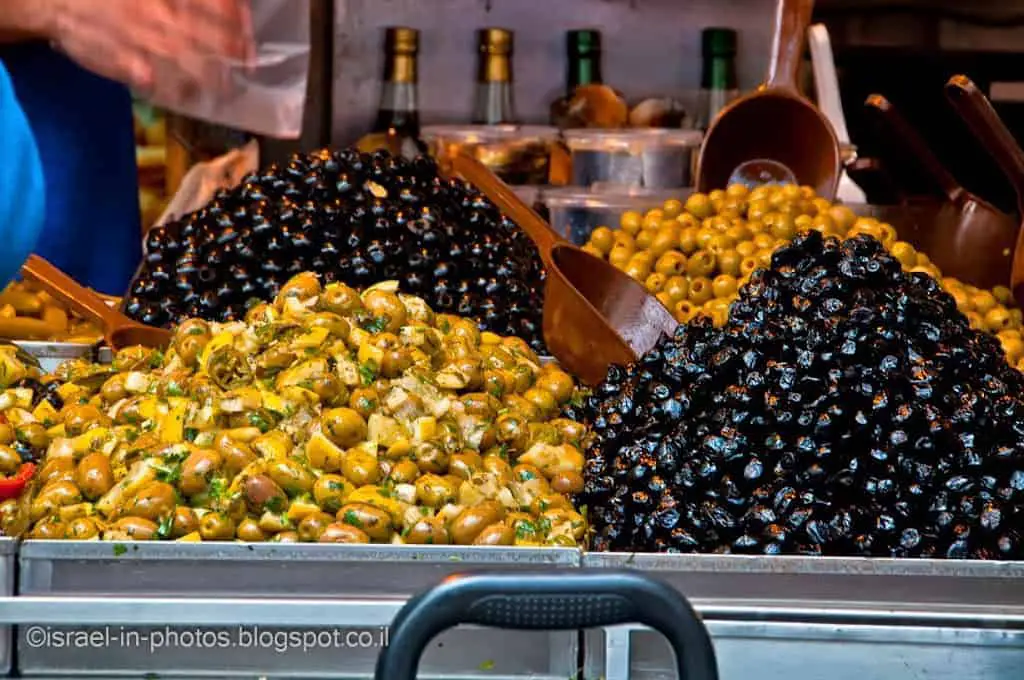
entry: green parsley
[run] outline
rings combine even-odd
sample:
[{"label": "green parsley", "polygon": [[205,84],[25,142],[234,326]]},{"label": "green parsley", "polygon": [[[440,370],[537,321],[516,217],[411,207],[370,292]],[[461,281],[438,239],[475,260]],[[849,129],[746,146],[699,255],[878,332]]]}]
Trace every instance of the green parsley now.
[{"label": "green parsley", "polygon": [[127,547],[122,544],[113,544],[113,553],[115,557],[119,557],[127,552]]},{"label": "green parsley", "polygon": [[248,414],[247,419],[250,425],[259,429],[261,433],[267,433],[271,429],[271,425],[261,413],[257,412],[252,412]]},{"label": "green parsley", "polygon": [[358,371],[363,385],[368,386],[373,384],[377,377],[378,367],[375,361],[369,359],[368,361],[359,365]]},{"label": "green parsley", "polygon": [[191,443],[194,442],[199,434],[199,430],[195,428],[184,428],[184,436],[185,440]]},{"label": "green parsley", "polygon": [[344,513],[344,517],[343,521],[347,524],[356,528],[361,528],[362,524],[354,510],[349,510]]},{"label": "green parsley", "polygon": [[166,539],[170,537],[173,528],[174,520],[174,514],[169,514],[160,521],[156,534],[160,538]]}]

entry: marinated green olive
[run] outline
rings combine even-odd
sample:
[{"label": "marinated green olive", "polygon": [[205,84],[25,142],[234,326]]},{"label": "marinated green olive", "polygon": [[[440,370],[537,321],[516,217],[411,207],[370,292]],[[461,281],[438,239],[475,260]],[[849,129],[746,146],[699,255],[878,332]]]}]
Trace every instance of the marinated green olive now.
[{"label": "marinated green olive", "polygon": [[192,496],[207,491],[209,483],[214,474],[219,471],[223,463],[223,458],[217,451],[210,449],[200,449],[190,453],[182,465],[178,485],[178,489],[187,496]]},{"label": "marinated green olive", "polygon": [[449,530],[453,543],[457,545],[472,545],[485,528],[502,520],[505,514],[504,508],[499,504],[493,501],[485,501],[476,506],[464,510],[450,523]]},{"label": "marinated green olive", "polygon": [[370,537],[362,530],[349,524],[341,523],[335,523],[326,527],[319,538],[319,542],[324,543],[344,543],[363,544],[370,543]]},{"label": "marinated green olive", "polygon": [[439,508],[448,503],[454,502],[458,493],[458,488],[450,479],[433,474],[425,474],[415,481],[417,500],[426,507]]},{"label": "marinated green olive", "polygon": [[157,481],[151,481],[142,486],[126,509],[126,514],[154,521],[158,521],[172,512],[176,504],[176,493],[174,487],[165,482]]},{"label": "marinated green olive", "polygon": [[109,526],[107,533],[111,534],[114,539],[118,539],[140,541],[152,540],[157,537],[159,529],[158,524],[146,518],[128,516],[130,517],[122,517]]},{"label": "marinated green olive", "polygon": [[377,457],[361,449],[354,448],[347,451],[342,458],[341,471],[350,482],[357,487],[375,484],[380,478]]},{"label": "marinated green olive", "polygon": [[219,512],[210,512],[203,515],[199,523],[199,533],[203,540],[212,541],[224,541],[231,540],[235,538],[237,526],[235,521],[231,517]]},{"label": "marinated green olive", "polygon": [[251,518],[245,518],[238,525],[236,532],[236,536],[239,540],[247,542],[262,542],[267,540],[267,535],[260,527],[258,522]]},{"label": "marinated green olive", "polygon": [[170,535],[171,538],[181,538],[199,530],[199,518],[196,512],[191,508],[184,506],[177,506],[173,511]]},{"label": "marinated green olive", "polygon": [[21,456],[13,449],[5,445],[0,445],[0,476],[10,476],[15,474],[22,464]]},{"label": "marinated green olive", "polygon": [[317,504],[326,512],[336,514],[344,504],[354,490],[354,486],[343,477],[336,474],[323,474],[315,483],[313,489],[313,497]]},{"label": "marinated green olive", "polygon": [[514,545],[515,537],[515,531],[510,527],[503,523],[497,523],[486,527],[477,535],[473,542],[474,545],[509,546]]},{"label": "marinated green olive", "polygon": [[295,496],[312,492],[315,481],[314,477],[304,466],[294,459],[280,459],[267,464],[267,474],[288,496]]},{"label": "marinated green olive", "polygon": [[89,540],[98,536],[100,532],[96,522],[92,518],[86,517],[80,517],[68,523],[66,533],[66,538],[70,540]]},{"label": "marinated green olive", "polygon": [[334,515],[323,512],[315,512],[303,518],[298,524],[297,531],[300,541],[307,542],[317,542],[321,537],[329,526],[335,522]]},{"label": "marinated green olive", "polygon": [[325,412],[322,417],[324,432],[333,443],[344,448],[352,447],[364,440],[367,434],[367,424],[361,415],[356,411],[350,408],[335,408]]},{"label": "marinated green olive", "polygon": [[114,486],[114,477],[108,456],[101,453],[91,453],[81,459],[77,467],[75,479],[78,487],[85,498],[91,501],[95,501],[108,492]]},{"label": "marinated green olive", "polygon": [[349,503],[342,507],[336,514],[337,520],[356,528],[363,532],[373,540],[383,541],[391,537],[392,529],[392,518],[387,512],[367,503]]},{"label": "marinated green olive", "polygon": [[445,545],[450,544],[451,540],[449,533],[443,522],[436,518],[425,518],[418,521],[410,527],[403,537],[406,543],[420,545]]}]

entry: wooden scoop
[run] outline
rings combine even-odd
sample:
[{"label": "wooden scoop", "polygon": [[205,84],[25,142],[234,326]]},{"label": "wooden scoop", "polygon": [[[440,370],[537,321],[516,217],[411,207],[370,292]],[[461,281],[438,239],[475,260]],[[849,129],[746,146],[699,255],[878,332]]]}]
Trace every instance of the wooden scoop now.
[{"label": "wooden scoop", "polygon": [[635,362],[639,356],[654,347],[662,334],[671,334],[679,324],[665,307],[639,283],[607,262],[583,251],[557,235],[545,221],[516,195],[514,191],[476,160],[460,155],[451,160],[452,169],[483,192],[492,202],[527,233],[536,245],[547,270],[543,325],[544,340],[554,356],[565,368],[588,384],[597,385],[604,379],[611,364],[624,365]]},{"label": "wooden scoop", "polygon": [[79,284],[66,274],[44,259],[36,255],[31,255],[21,269],[23,276],[36,282],[50,294],[65,304],[78,314],[97,323],[103,330],[107,344],[115,351],[126,347],[139,346],[163,349],[171,343],[172,335],[170,331],[140,324],[130,319],[104,302],[97,294]]},{"label": "wooden scoop", "polygon": [[819,195],[832,200],[835,195],[841,170],[840,149],[835,132],[823,114],[798,91],[797,84],[798,71],[814,4],[813,0],[779,0],[776,17],[774,42],[767,82],[757,91],[737,100],[723,110],[710,126],[700,154],[696,183],[699,191],[724,189],[739,167],[756,162],[778,164],[787,167],[797,182],[814,188]]},{"label": "wooden scoop", "polygon": [[965,190],[941,163],[920,135],[897,111],[885,97],[876,94],[869,97],[866,103],[868,111],[878,116],[888,129],[893,142],[900,143],[945,194],[947,201],[939,210],[929,228],[914,235],[900,234],[925,252],[944,274],[983,288],[991,288],[996,285],[1008,285],[1018,228],[1016,221],[989,203]]},{"label": "wooden scoop", "polygon": [[[1024,153],[1013,135],[1007,128],[987,98],[969,78],[958,74],[950,79],[945,88],[948,100],[983,146],[1000,167],[1016,191],[1018,206],[1018,217],[1024,220]],[[1014,236],[1014,253],[1011,266],[1010,285],[1018,304],[1024,305],[1024,234],[1017,224]],[[976,256],[980,259],[1001,259],[1001,252],[995,252],[1004,245],[1000,242],[991,244],[978,244],[979,251]]]}]

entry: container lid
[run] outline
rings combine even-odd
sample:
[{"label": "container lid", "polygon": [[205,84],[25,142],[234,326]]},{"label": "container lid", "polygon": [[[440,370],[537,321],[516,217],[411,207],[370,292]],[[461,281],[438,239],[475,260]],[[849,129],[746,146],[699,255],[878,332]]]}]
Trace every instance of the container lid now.
[{"label": "container lid", "polygon": [[512,31],[500,28],[485,28],[478,31],[478,40],[479,50],[485,54],[508,55],[512,54],[514,37]]},{"label": "container lid", "polygon": [[421,137],[427,142],[441,140],[472,144],[523,141],[535,141],[552,142],[558,139],[559,132],[558,128],[543,126],[492,125],[435,125],[422,128]]},{"label": "container lid", "polygon": [[711,27],[713,28],[707,28],[702,31],[702,54],[705,58],[724,57],[731,57],[736,55],[737,49],[738,34],[735,30],[728,28]]},{"label": "container lid", "polygon": [[695,190],[691,188],[671,189],[650,189],[630,187],[609,187],[604,188],[568,187],[542,189],[539,200],[550,208],[557,209],[628,210],[645,210],[661,206],[667,201],[673,199],[685,200]]},{"label": "container lid", "polygon": [[697,130],[643,128],[644,129],[586,129],[566,130],[564,134],[567,146],[572,150],[579,150],[613,152],[628,152],[634,154],[640,154],[653,149],[672,147],[699,147],[703,140],[703,133]]}]

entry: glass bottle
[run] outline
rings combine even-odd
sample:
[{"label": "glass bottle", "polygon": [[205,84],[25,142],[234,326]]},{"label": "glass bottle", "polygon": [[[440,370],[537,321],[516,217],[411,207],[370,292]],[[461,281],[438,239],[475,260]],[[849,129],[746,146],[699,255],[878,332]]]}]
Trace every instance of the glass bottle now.
[{"label": "glass bottle", "polygon": [[721,110],[738,96],[738,85],[735,59],[737,52],[737,31],[727,28],[707,28],[702,33],[702,54],[703,62],[700,100],[697,125],[699,129],[706,130]]},{"label": "glass bottle", "polygon": [[586,29],[569,31],[567,35],[567,69],[565,93],[552,103],[550,113],[552,124],[563,129],[587,127],[621,127],[626,123],[627,107],[621,96],[603,83],[601,35],[597,30]]},{"label": "glass bottle", "polygon": [[418,91],[418,68],[419,30],[403,27],[391,27],[386,30],[384,67],[380,101],[376,118],[370,134],[363,138],[358,145],[361,150],[368,151],[385,148],[397,155],[413,156],[426,150],[420,139],[420,125]]},{"label": "glass bottle", "polygon": [[498,28],[488,28],[478,31],[478,45],[479,53],[478,72],[473,119],[474,124],[489,125],[514,124],[518,122],[515,110],[513,92],[513,32]]}]

